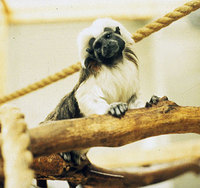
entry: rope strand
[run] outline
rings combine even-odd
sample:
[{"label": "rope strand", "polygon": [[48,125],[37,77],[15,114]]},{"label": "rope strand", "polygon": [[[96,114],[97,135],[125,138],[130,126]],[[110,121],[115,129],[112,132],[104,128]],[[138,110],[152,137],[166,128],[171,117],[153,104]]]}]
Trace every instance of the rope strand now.
[{"label": "rope strand", "polygon": [[[153,33],[169,25],[173,22],[183,17],[200,8],[200,0],[192,0],[177,8],[173,11],[169,13],[162,17],[138,30],[134,33],[132,38],[133,38],[135,42],[138,42],[146,37],[147,37]],[[39,89],[51,84],[59,80],[64,78],[77,72],[81,69],[81,67],[80,63],[77,63],[73,65],[60,71],[43,79],[42,80],[29,85],[10,94],[0,97],[0,104],[2,104],[20,97]]]},{"label": "rope strand", "polygon": [[0,98],[0,104],[2,104],[12,100],[20,97],[37,90],[53,83],[66,77],[79,71],[81,67],[80,63],[75,63],[77,64],[72,65],[67,68],[64,69],[59,72],[58,72],[53,75],[51,75],[39,81],[29,85],[12,93],[8,95],[6,95]]},{"label": "rope strand", "polygon": [[200,8],[200,0],[194,0],[186,3],[182,6],[175,9],[174,11],[167,14],[161,18],[160,18],[153,22],[136,31],[137,32],[133,34],[133,39],[136,41],[134,42],[138,42],[146,37],[147,37],[153,33],[158,31],[163,28],[169,25],[173,22],[183,17]]},{"label": "rope strand", "polygon": [[31,152],[29,151],[30,139],[29,134],[27,130],[27,125],[24,119],[24,115],[20,111],[18,108],[12,107],[7,105],[0,108],[0,120],[2,132],[2,154],[4,162],[5,188],[28,188],[31,184],[34,177],[34,173],[30,167],[33,161],[33,157]]}]

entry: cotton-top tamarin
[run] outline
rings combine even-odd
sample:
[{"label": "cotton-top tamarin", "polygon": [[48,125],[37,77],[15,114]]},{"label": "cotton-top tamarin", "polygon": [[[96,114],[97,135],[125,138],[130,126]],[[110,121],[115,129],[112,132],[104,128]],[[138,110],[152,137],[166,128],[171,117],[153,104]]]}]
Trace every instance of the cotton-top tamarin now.
[{"label": "cotton-top tamarin", "polygon": [[[46,119],[46,121],[51,120],[60,120],[65,119],[78,118],[92,115],[93,114],[106,114],[108,113],[116,117],[122,117],[129,108],[134,108],[138,107],[138,93],[139,89],[138,70],[138,61],[133,49],[134,42],[129,32],[118,22],[108,18],[104,18],[102,19],[97,19],[92,25],[81,32],[78,37],[78,43],[79,55],[82,67],[79,80],[73,90],[62,99],[53,112],[50,113]],[[64,160],[69,161],[78,166],[85,158],[86,150],[74,151],[62,153],[60,154]]]}]

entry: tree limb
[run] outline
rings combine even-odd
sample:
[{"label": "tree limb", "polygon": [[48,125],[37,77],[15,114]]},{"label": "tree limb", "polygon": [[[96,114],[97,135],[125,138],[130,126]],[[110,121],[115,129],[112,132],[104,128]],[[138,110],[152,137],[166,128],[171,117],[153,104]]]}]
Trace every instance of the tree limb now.
[{"label": "tree limb", "polygon": [[[125,157],[128,158],[136,157],[133,165],[129,165],[131,168],[131,172],[126,172],[126,168],[123,168],[124,165],[121,163],[122,170],[109,169],[104,167],[97,167],[95,163],[90,164],[89,161],[87,167],[81,171],[75,173],[70,171],[70,164],[65,163],[60,157],[61,156],[55,154],[48,156],[43,156],[38,158],[34,160],[33,169],[35,170],[38,179],[67,180],[73,183],[80,184],[78,183],[100,187],[135,187],[147,185],[167,180],[175,177],[184,173],[189,172],[200,173],[200,142],[199,138],[194,140],[177,143],[173,143],[169,144],[158,151],[156,149],[152,149],[147,151],[143,150],[137,150],[137,156],[133,155],[132,154]],[[115,152],[114,155],[114,159],[119,162],[118,158],[123,158],[123,154],[118,152],[118,156]],[[137,161],[137,157],[142,156],[143,160]],[[155,155],[155,160],[150,159]],[[120,168],[119,166],[116,168]]]},{"label": "tree limb", "polygon": [[[193,172],[199,175],[200,171],[200,160],[188,161],[183,161],[185,160],[181,161],[178,161],[171,163],[159,165],[153,165],[149,167],[140,167],[136,168],[134,172],[119,172],[112,170],[106,170],[101,168],[97,168],[97,172],[90,170],[89,173],[88,177],[89,177],[86,183],[86,185],[91,185],[96,187],[95,184],[99,187],[119,187],[117,188],[124,187],[122,188],[130,187],[134,187],[150,185],[152,184],[161,182],[169,179],[174,178],[186,172]],[[107,175],[105,174],[110,174],[110,177]],[[111,174],[114,174],[112,178]]]},{"label": "tree limb", "polygon": [[[30,130],[31,146],[31,150],[35,157],[63,151],[68,151],[97,146],[120,146],[152,136],[175,133],[200,133],[200,107],[181,107],[163,97],[157,105],[150,108],[144,108],[132,110],[129,110],[124,117],[120,119],[114,118],[108,115],[99,116],[95,115],[87,118],[74,119],[52,122],[47,122],[42,125],[45,125]],[[33,168],[35,171],[38,179],[54,179],[67,180],[70,182],[78,184],[94,185],[112,187],[132,187],[146,185],[162,181],[179,175],[188,171],[192,171],[196,173],[200,173],[199,157],[187,160],[186,161],[182,159],[177,161],[165,163],[164,166],[156,164],[156,166],[153,164],[148,167],[138,167],[137,171],[131,173],[108,170],[91,165],[89,161],[86,161],[85,166],[79,171],[75,171],[71,170],[71,165],[64,162],[59,155],[51,154],[53,155],[40,157],[34,160]],[[2,173],[0,177],[3,177]]]},{"label": "tree limb", "polygon": [[[170,179],[187,172],[193,172],[197,174],[200,173],[200,156],[196,157],[191,154],[190,156],[187,154],[185,159],[182,159],[182,155],[184,155],[185,151],[183,142],[183,146],[179,150],[177,153],[176,147],[177,143],[170,151],[168,149],[162,154],[158,160],[159,163],[157,165],[155,162],[147,166],[143,166],[141,163],[139,167],[131,167],[134,169],[130,172],[120,171],[113,170],[115,169],[110,170],[98,167],[92,164],[88,164],[83,170],[78,172],[74,172],[70,171],[70,165],[65,162],[61,159],[59,155],[55,154],[48,156],[43,156],[35,159],[33,164],[33,168],[35,172],[37,179],[42,180],[66,180],[73,183],[78,184],[89,185],[97,187],[134,187],[143,186],[164,181]],[[176,158],[176,160],[172,158],[171,162],[164,162],[160,163],[159,161],[162,161],[163,155],[168,153],[168,152],[174,153],[175,155],[181,156],[180,159]],[[1,181],[3,177],[2,169],[0,169],[1,173],[0,172]],[[143,152],[143,155],[148,159],[147,153]],[[195,146],[199,147],[197,142]],[[191,146],[192,145],[194,146],[195,141]]]},{"label": "tree limb", "polygon": [[[200,107],[182,107],[171,101],[166,100],[166,97],[163,97],[158,104],[150,108],[144,108],[129,110],[124,117],[120,119],[107,115],[93,115],[86,118],[72,119],[56,121],[45,122],[40,126],[29,130],[31,142],[31,150],[34,156],[37,157],[44,155],[49,155],[49,154],[82,149],[99,146],[104,146],[115,147],[120,146],[146,138],[165,134],[188,133],[195,133],[200,134]],[[1,144],[1,134],[0,136],[0,146]]]},{"label": "tree limb", "polygon": [[77,150],[97,146],[108,146],[112,147],[121,146],[144,138],[166,134],[181,133],[200,133],[200,107],[183,107],[179,106],[173,102],[167,100],[164,96],[157,105],[150,108],[144,108],[129,110],[124,117],[120,119],[111,117],[110,115],[102,115],[104,116],[95,115],[85,118],[74,119],[50,122],[46,122],[41,126],[30,130],[31,146],[31,150],[35,156],[48,155],[48,154],[57,153],[65,151]]},{"label": "tree limb", "polygon": [[[48,157],[40,157],[40,161],[38,164],[38,159],[35,160],[33,167],[37,175],[37,179],[42,180],[66,180],[72,183],[85,185],[89,185],[97,187],[116,187],[120,188],[127,187],[135,187],[148,185],[164,181],[173,178],[186,172],[193,172],[197,174],[200,173],[200,157],[195,159],[176,160],[168,163],[154,164],[147,166],[143,166],[133,167],[133,170],[131,172],[119,171],[113,170],[115,169],[110,170],[103,168],[98,167],[92,164],[90,164],[80,171],[74,173],[69,171],[69,167],[66,163],[62,162],[62,159],[57,155],[52,155]],[[175,153],[177,151],[170,151]],[[60,165],[56,164],[60,163]]]},{"label": "tree limb", "polygon": [[[155,147],[151,149],[140,147],[136,144],[134,144],[130,147],[126,147],[110,148],[106,149],[104,148],[103,152],[97,148],[91,149],[94,151],[89,151],[87,155],[91,163],[101,167],[111,169],[124,168],[128,168],[132,166],[150,166],[156,164],[170,163],[176,161],[182,161],[188,159],[196,160],[200,158],[200,138],[198,139],[186,140],[179,142],[179,141],[166,144],[159,144]],[[146,140],[146,144],[148,144],[148,140]]]}]

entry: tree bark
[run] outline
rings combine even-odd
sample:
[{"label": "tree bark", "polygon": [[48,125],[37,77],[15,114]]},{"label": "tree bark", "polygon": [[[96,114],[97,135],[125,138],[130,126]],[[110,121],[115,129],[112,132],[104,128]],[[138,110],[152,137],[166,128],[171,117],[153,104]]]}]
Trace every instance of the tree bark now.
[{"label": "tree bark", "polygon": [[[70,182],[77,184],[89,185],[93,186],[95,185],[107,187],[134,187],[152,184],[172,178],[188,171],[192,171],[196,173],[200,173],[200,156],[188,160],[181,160],[165,163],[164,166],[156,164],[153,164],[145,168],[140,166],[136,172],[131,173],[114,171],[96,167],[86,160],[83,168],[77,170],[71,169],[72,165],[63,161],[59,155],[52,153],[58,153],[64,151],[68,151],[82,149],[97,146],[109,146],[113,147],[120,146],[139,140],[149,137],[165,134],[184,133],[200,133],[200,107],[181,107],[163,97],[158,104],[151,107],[132,110],[129,110],[124,117],[120,119],[111,117],[110,115],[105,115],[101,116],[95,115],[86,118],[74,119],[43,123],[42,126],[29,130],[31,141],[30,148],[35,158],[33,165],[33,169],[35,170],[37,179],[45,180],[50,179],[68,180]],[[49,156],[44,156],[44,155],[52,154]],[[0,177],[4,177],[1,173]],[[2,172],[2,166],[0,172]]]},{"label": "tree bark", "polygon": [[124,117],[120,119],[111,117],[110,115],[95,115],[85,118],[74,119],[50,122],[46,122],[41,126],[30,130],[31,144],[31,150],[34,156],[49,155],[47,154],[57,153],[65,151],[77,150],[97,146],[106,146],[115,147],[124,145],[144,138],[166,134],[183,133],[200,133],[200,107],[183,107],[179,106],[173,102],[166,100],[166,97],[163,97],[158,104],[150,108],[144,108],[129,110]]},{"label": "tree bark", "polygon": [[[143,166],[133,167],[134,171],[130,172],[111,170],[98,167],[92,164],[88,164],[84,169],[75,173],[71,172],[69,166],[66,165],[66,163],[62,163],[62,161],[58,155],[52,155],[48,157],[39,157],[40,161],[38,164],[38,159],[35,160],[33,168],[35,170],[37,179],[40,180],[66,180],[72,183],[77,184],[88,185],[98,187],[117,187],[119,188],[144,186],[164,181],[178,176],[187,172],[193,172],[197,174],[200,173],[200,157],[192,159],[184,159],[172,161],[167,163],[153,164],[147,166]],[[61,161],[60,166],[53,168],[54,162],[57,164]],[[172,151],[176,154],[175,150]]]}]

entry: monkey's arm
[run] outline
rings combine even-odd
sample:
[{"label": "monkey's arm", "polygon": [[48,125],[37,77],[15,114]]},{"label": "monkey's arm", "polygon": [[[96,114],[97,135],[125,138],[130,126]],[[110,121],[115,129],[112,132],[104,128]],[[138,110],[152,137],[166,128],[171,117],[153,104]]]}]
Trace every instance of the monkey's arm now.
[{"label": "monkey's arm", "polygon": [[100,88],[96,85],[91,84],[93,83],[89,83],[93,81],[91,80],[90,82],[89,79],[87,84],[87,82],[82,84],[77,90],[75,95],[81,112],[82,114],[83,112],[84,116],[88,116],[93,114],[97,114],[100,115],[108,113],[110,106],[106,101],[104,97],[103,93]]},{"label": "monkey's arm", "polygon": [[95,81],[93,80],[92,79],[87,82],[83,83],[78,89],[75,94],[81,113],[83,113],[84,116],[88,116],[94,114],[102,115],[105,114],[109,113],[113,116],[118,117],[120,117],[124,115],[128,108],[128,107],[127,103],[119,102],[117,102],[110,104],[106,101],[106,98],[103,93],[100,87],[97,86],[99,85],[92,83]]}]

